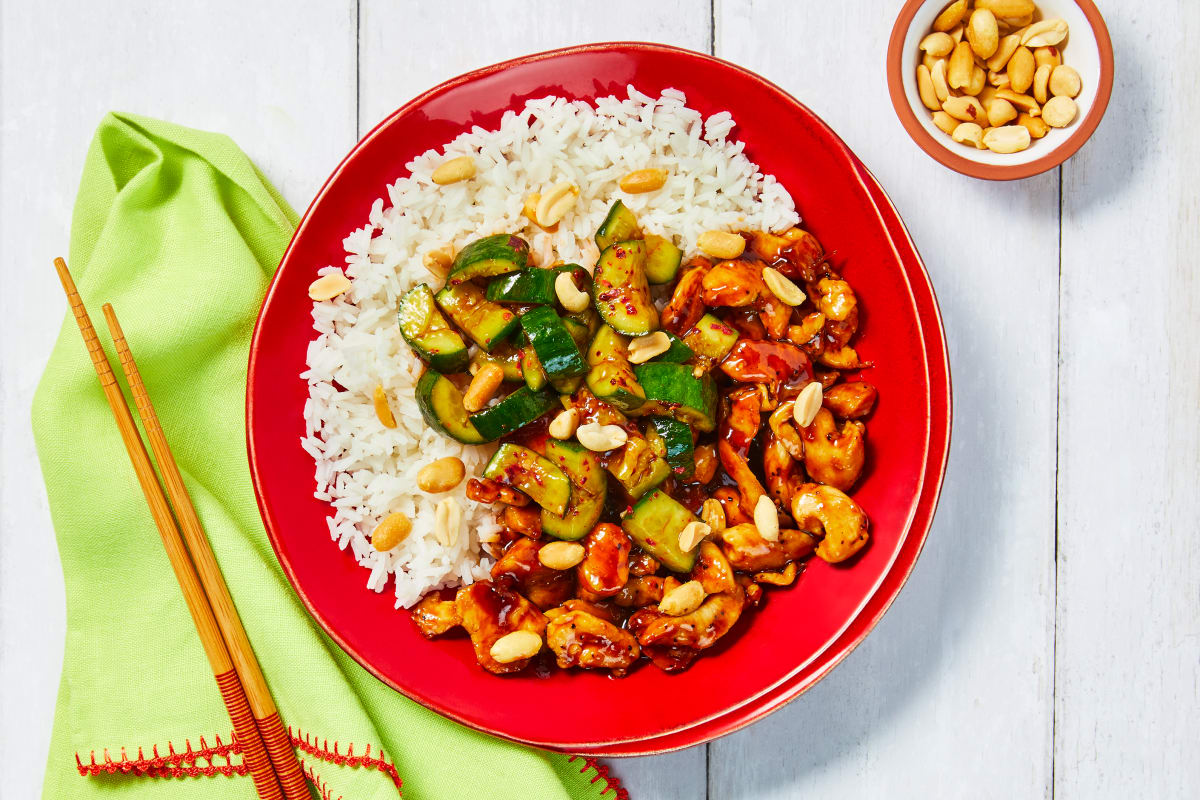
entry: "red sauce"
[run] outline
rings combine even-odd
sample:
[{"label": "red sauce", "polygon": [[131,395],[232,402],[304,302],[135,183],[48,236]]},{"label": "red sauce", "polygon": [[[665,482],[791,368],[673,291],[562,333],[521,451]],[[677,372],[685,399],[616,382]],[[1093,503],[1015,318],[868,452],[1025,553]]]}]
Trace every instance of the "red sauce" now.
[{"label": "red sauce", "polygon": [[780,398],[793,397],[806,385],[813,380],[811,361],[801,349],[787,342],[761,341],[742,339],[737,342],[721,365],[721,370],[735,380],[748,383],[770,383],[780,387]]}]

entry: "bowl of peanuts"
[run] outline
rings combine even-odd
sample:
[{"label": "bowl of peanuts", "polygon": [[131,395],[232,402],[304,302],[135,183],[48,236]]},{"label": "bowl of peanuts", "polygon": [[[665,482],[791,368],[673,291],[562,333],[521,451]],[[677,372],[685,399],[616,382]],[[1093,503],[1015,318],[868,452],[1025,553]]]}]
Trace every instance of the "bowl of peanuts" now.
[{"label": "bowl of peanuts", "polygon": [[909,0],[900,12],[889,42],[887,69],[890,96],[899,119],[918,146],[940,163],[962,174],[989,180],[1011,180],[1037,175],[1062,163],[1079,149],[1096,129],[1108,104],[1113,81],[1113,50],[1106,26],[1092,0]]}]

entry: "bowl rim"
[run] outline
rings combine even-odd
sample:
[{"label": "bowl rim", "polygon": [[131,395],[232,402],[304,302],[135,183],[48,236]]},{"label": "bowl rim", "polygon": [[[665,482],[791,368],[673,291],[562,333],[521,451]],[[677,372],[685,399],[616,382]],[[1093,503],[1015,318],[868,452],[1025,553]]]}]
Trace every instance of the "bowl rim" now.
[{"label": "bowl rim", "polygon": [[[404,103],[368,131],[336,166],[307,207],[271,281],[256,321],[249,354],[245,420],[252,485],[268,537],[286,578],[312,618],[345,653],[386,686],[446,718],[488,734],[528,746],[565,752],[583,752],[593,756],[645,755],[669,752],[700,744],[731,733],[771,713],[817,684],[855,649],[877,625],[906,584],[926,543],[944,483],[951,442],[953,411],[952,382],[944,324],[930,276],[902,219],[876,179],[827,123],[782,88],[749,69],[712,55],[670,45],[640,41],[609,41],[563,47],[521,56],[454,76]],[[254,431],[256,399],[253,390],[264,319],[280,286],[279,278],[313,212],[358,153],[403,114],[459,86],[522,64],[577,54],[613,51],[667,53],[714,62],[746,79],[764,85],[805,111],[828,134],[828,143],[846,159],[857,181],[878,213],[890,210],[894,227],[881,219],[908,282],[910,297],[918,292],[929,313],[921,319],[927,352],[926,373],[945,380],[941,387],[931,382],[928,409],[944,409],[943,420],[931,419],[924,471],[910,511],[900,549],[850,622],[858,619],[860,626],[852,632],[846,627],[824,650],[833,655],[810,675],[801,667],[772,687],[726,711],[658,735],[626,741],[600,741],[563,746],[528,740],[468,719],[397,684],[361,654],[330,622],[309,596],[286,557],[274,513],[267,500]],[[911,274],[907,262],[916,268]]]},{"label": "bowl rim", "polygon": [[1073,0],[1088,21],[1097,45],[1100,61],[1099,82],[1095,99],[1087,114],[1068,137],[1042,157],[1028,162],[1010,165],[980,163],[957,154],[944,142],[939,141],[921,124],[908,100],[902,68],[905,40],[917,11],[932,0],[907,0],[896,20],[889,39],[886,67],[888,89],[895,112],[908,134],[925,153],[946,167],[970,177],[988,180],[1016,180],[1038,175],[1063,163],[1082,147],[1099,125],[1110,100],[1114,77],[1114,54],[1108,30],[1102,16],[1092,0]]}]

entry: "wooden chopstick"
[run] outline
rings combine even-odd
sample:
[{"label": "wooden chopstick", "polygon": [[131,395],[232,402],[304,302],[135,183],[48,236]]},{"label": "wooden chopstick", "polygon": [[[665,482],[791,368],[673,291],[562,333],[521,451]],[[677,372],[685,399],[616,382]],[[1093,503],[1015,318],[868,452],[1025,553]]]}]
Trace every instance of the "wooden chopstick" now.
[{"label": "wooden chopstick", "polygon": [[148,455],[111,367],[64,260],[58,257],[54,263],[65,292],[129,456],[210,664],[259,797],[265,800],[281,800],[284,796],[252,714],[250,706],[206,595],[182,540]]},{"label": "wooden chopstick", "polygon": [[249,702],[263,740],[287,800],[307,800],[311,797],[305,778],[225,581],[202,526],[128,344],[112,306],[106,303],[103,312],[129,386],[186,544]]}]

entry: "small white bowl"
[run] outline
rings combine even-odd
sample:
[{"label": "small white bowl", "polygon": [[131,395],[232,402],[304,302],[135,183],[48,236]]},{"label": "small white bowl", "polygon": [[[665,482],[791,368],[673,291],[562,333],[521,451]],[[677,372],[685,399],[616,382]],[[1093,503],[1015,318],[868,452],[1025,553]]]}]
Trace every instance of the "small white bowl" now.
[{"label": "small white bowl", "polygon": [[1080,110],[1076,120],[1065,128],[1055,129],[1023,151],[1011,154],[1000,154],[956,142],[933,124],[932,114],[921,101],[916,80],[917,67],[920,62],[919,42],[930,32],[933,21],[948,4],[948,0],[909,0],[901,11],[893,29],[889,45],[887,69],[889,89],[894,107],[902,123],[917,144],[937,161],[963,174],[989,180],[1011,180],[1039,174],[1062,163],[1079,149],[1099,124],[1109,101],[1113,80],[1113,50],[1105,23],[1091,0],[1036,0],[1041,19],[1063,18],[1069,25],[1069,36],[1060,47],[1064,63],[1074,68],[1081,75],[1082,89],[1076,101]]}]

